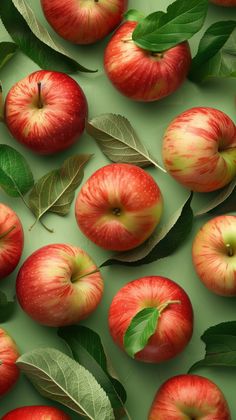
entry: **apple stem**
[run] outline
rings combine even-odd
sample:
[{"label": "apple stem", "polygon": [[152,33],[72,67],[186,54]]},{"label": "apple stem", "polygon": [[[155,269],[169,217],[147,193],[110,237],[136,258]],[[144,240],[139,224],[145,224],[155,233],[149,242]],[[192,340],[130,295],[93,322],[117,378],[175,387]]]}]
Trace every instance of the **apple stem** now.
[{"label": "apple stem", "polygon": [[160,59],[164,57],[163,53],[155,52],[152,51],[151,54],[151,56],[155,57],[160,58]]},{"label": "apple stem", "polygon": [[12,226],[6,231],[0,235],[0,239],[4,238],[5,237],[17,227],[14,225]]},{"label": "apple stem", "polygon": [[131,38],[126,38],[128,39],[123,39],[121,40],[125,43],[129,42],[133,42],[133,39]]},{"label": "apple stem", "polygon": [[71,282],[74,283],[83,278],[96,273],[100,272],[100,271],[97,267],[96,269],[92,271],[79,276],[75,276],[73,277],[72,275]]},{"label": "apple stem", "polygon": [[179,300],[170,300],[168,301],[167,301],[161,304],[158,308],[159,313],[161,314],[165,308],[171,304],[181,304],[181,301]]},{"label": "apple stem", "polygon": [[38,108],[41,109],[43,108],[43,104],[41,92],[42,92],[42,86],[41,82],[39,82],[37,83],[38,87]]},{"label": "apple stem", "polygon": [[234,252],[233,248],[231,244],[227,243],[226,246],[228,256],[230,257],[234,256]]}]

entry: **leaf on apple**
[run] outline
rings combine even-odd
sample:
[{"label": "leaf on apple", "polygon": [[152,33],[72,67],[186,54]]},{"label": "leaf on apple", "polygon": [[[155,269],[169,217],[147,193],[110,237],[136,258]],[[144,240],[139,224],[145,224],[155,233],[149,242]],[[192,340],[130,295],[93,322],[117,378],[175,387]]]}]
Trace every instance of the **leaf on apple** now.
[{"label": "leaf on apple", "polygon": [[208,8],[208,0],[177,0],[168,6],[166,13],[158,11],[151,14],[139,22],[132,35],[132,39],[138,46],[144,49],[155,52],[162,52],[173,47],[178,44],[191,38],[194,34],[200,30],[204,23]]},{"label": "leaf on apple", "polygon": [[225,213],[236,211],[236,177],[234,180],[220,191],[220,193],[215,196],[213,200],[209,202],[206,206],[194,213],[195,218],[196,217],[204,215],[207,213],[218,215],[227,214]]},{"label": "leaf on apple", "polygon": [[154,307],[145,308],[138,312],[133,318],[130,324],[125,333],[123,341],[126,352],[133,358],[135,357],[135,354],[142,350],[147,344],[149,339],[154,333],[156,329],[160,312],[159,314],[158,308]]},{"label": "leaf on apple", "polygon": [[23,156],[17,151],[13,148],[4,144],[0,144],[0,186],[9,196],[14,197],[22,197],[33,187],[34,183],[33,175],[29,166],[27,162]]},{"label": "leaf on apple", "polygon": [[193,364],[189,370],[189,373],[198,368],[207,367],[236,367],[236,321],[230,321],[221,323],[207,329],[201,337],[206,346],[206,351],[205,358]]},{"label": "leaf on apple", "polygon": [[81,364],[85,368],[89,370],[104,390],[110,400],[113,410],[114,408],[115,418],[117,419],[121,418],[126,412],[124,405],[127,397],[126,392],[122,384],[117,379],[113,377],[109,371],[107,360],[101,340],[97,333],[89,328],[84,326],[71,326],[59,328],[58,333],[59,337],[66,341],[71,350],[74,360]]},{"label": "leaf on apple", "polygon": [[17,365],[21,370],[29,379],[41,395],[52,400],[60,403],[68,407],[75,412],[92,420],[114,420],[114,414],[108,397],[91,373],[81,365],[65,354],[53,348],[43,348],[31,351],[22,355],[16,362]]},{"label": "leaf on apple", "polygon": [[188,78],[194,82],[203,82],[210,78],[223,77],[236,77],[236,52],[235,48],[236,40],[236,21],[219,21],[210,26],[206,31],[200,41],[197,54],[193,59],[189,75]]},{"label": "leaf on apple", "polygon": [[35,223],[40,220],[45,213],[52,212],[64,217],[69,211],[75,195],[75,191],[82,181],[84,174],[83,168],[92,155],[87,154],[85,155],[76,155],[65,160],[61,168],[57,169],[51,171],[36,182],[29,196],[29,207],[35,216],[36,218]]},{"label": "leaf on apple", "polygon": [[134,21],[138,22],[145,17],[143,13],[136,9],[131,9],[127,11],[124,15],[124,19],[127,21]]},{"label": "leaf on apple", "polygon": [[18,47],[15,43],[11,42],[0,42],[0,69],[12,58],[16,51],[17,51]]},{"label": "leaf on apple", "polygon": [[134,164],[140,167],[146,167],[150,165],[153,165],[166,172],[151,155],[144,145],[140,141],[135,131],[129,121],[124,116],[108,113],[93,118],[93,119],[86,123],[86,130],[88,134],[94,138],[104,154],[113,162]]},{"label": "leaf on apple", "polygon": [[19,48],[29,57],[41,67],[46,70],[54,70],[68,73],[72,73],[77,71],[88,72],[94,72],[94,70],[90,70],[81,65],[75,60],[69,56],[64,48],[56,43],[48,32],[37,19],[34,13],[25,0],[0,0],[0,17],[6,29]]},{"label": "leaf on apple", "polygon": [[13,314],[15,309],[15,301],[13,300],[8,300],[8,299],[4,292],[0,291],[0,323],[3,323],[9,320]]},{"label": "leaf on apple", "polygon": [[150,263],[170,255],[183,243],[190,232],[193,224],[193,212],[191,207],[191,203],[193,194],[191,193],[190,195],[180,208],[174,213],[170,219],[161,229],[157,229],[143,244],[133,250],[119,253],[114,255],[114,257],[104,262],[100,267],[117,264],[133,266],[137,266]]}]

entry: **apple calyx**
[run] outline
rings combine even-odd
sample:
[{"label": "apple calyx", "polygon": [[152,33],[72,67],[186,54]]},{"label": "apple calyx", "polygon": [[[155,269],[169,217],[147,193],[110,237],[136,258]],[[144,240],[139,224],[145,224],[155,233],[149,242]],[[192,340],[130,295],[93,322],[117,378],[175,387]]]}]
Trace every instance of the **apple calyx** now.
[{"label": "apple calyx", "polygon": [[159,316],[161,316],[161,313],[171,304],[181,304],[181,301],[179,300],[169,300],[165,302],[164,302],[157,308],[159,312]]},{"label": "apple calyx", "polygon": [[13,231],[16,227],[14,224],[13,226],[12,226],[6,231],[1,234],[0,235],[0,240],[7,236],[9,233]]},{"label": "apple calyx", "polygon": [[37,83],[38,89],[38,98],[37,105],[39,109],[42,109],[43,107],[43,103],[42,96],[41,91],[42,93],[42,83],[40,82]]},{"label": "apple calyx", "polygon": [[226,244],[227,255],[230,257],[234,256],[234,250],[231,244],[229,243]]},{"label": "apple calyx", "polygon": [[122,215],[121,214],[121,209],[117,207],[113,208],[112,211],[113,215],[118,216]]},{"label": "apple calyx", "polygon": [[80,275],[72,275],[71,279],[71,283],[75,283],[83,278],[91,275],[100,271],[97,267],[96,269],[90,272]]}]

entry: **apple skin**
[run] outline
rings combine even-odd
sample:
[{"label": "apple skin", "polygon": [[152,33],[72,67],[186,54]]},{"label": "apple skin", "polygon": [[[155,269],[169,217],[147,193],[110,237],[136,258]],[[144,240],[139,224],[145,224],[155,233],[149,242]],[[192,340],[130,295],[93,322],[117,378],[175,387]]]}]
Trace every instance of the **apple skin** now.
[{"label": "apple skin", "polygon": [[193,312],[191,303],[186,293],[178,284],[167,278],[159,276],[146,276],[130,282],[120,289],[113,299],[109,311],[108,319],[110,332],[115,342],[120,348],[124,350],[123,341],[125,333],[134,316],[141,310],[147,307],[160,307],[160,305],[170,300],[178,300],[181,302],[169,304],[163,311],[158,321],[157,329],[152,337],[150,338],[146,347],[135,355],[135,359],[139,361],[151,363],[159,363],[174,357],[184,349],[190,340],[193,332]]},{"label": "apple skin", "polygon": [[23,310],[32,318],[36,321],[44,325],[56,327],[74,324],[89,316],[96,308],[100,302],[103,292],[103,281],[97,267],[85,251],[77,247],[67,244],[52,244],[43,247],[37,250],[26,259],[17,276],[16,289],[17,298]]},{"label": "apple skin", "polygon": [[209,0],[213,3],[220,6],[229,7],[236,7],[236,0]]},{"label": "apple skin", "polygon": [[195,237],[192,248],[192,258],[194,267],[200,279],[207,288],[218,295],[225,296],[236,296],[236,216],[230,215],[223,215],[214,218],[204,224]]},{"label": "apple skin", "polygon": [[[53,154],[68,148],[80,137],[84,130],[87,113],[87,102],[84,94],[81,88],[76,81],[66,74],[59,72],[43,70],[39,70],[29,75],[15,84],[8,93],[5,103],[5,121],[9,130],[15,139],[33,151],[40,154]],[[38,87],[38,83],[41,83],[41,100],[39,103]]]},{"label": "apple skin", "polygon": [[19,369],[15,363],[20,355],[15,342],[14,341],[3,328],[0,328],[0,397],[10,391],[17,381],[19,376]]},{"label": "apple skin", "polygon": [[56,32],[63,38],[73,43],[80,44],[89,44],[97,42],[109,34],[121,21],[127,6],[128,0],[101,0],[97,1],[91,0],[62,0],[41,0],[41,5],[46,19]]},{"label": "apple skin", "polygon": [[207,107],[195,107],[185,111],[172,120],[165,133],[163,141],[162,155],[165,166],[170,175],[177,181],[192,191],[205,192],[213,191],[223,187],[231,181],[236,174],[236,128],[234,123],[226,114],[219,110]]},{"label": "apple skin", "polygon": [[19,218],[13,210],[4,204],[0,202],[0,279],[1,279],[7,276],[15,269],[18,264],[22,254],[24,242],[24,235],[22,225]]},{"label": "apple skin", "polygon": [[137,166],[123,163],[116,163],[107,165],[97,170],[87,181],[83,186],[76,199],[75,212],[76,219],[80,229],[89,239],[99,246],[105,249],[117,251],[123,251],[137,247],[149,237],[159,222],[162,212],[163,201],[160,189],[152,177],[142,169]]},{"label": "apple skin", "polygon": [[70,418],[67,414],[60,410],[56,408],[49,406],[27,406],[23,407],[17,408],[9,412],[2,417],[1,420],[31,420],[35,419],[40,420],[70,420]]},{"label": "apple skin", "polygon": [[185,420],[189,419],[208,420],[231,420],[231,416],[227,402],[223,394],[216,384],[204,377],[196,375],[185,374],[172,377],[163,384],[157,392],[153,402],[149,413],[148,420]]},{"label": "apple skin", "polygon": [[151,52],[140,48],[132,41],[132,34],[138,22],[129,21],[121,25],[112,37],[106,48],[104,58],[104,65],[107,76],[116,88],[124,95],[134,100],[146,102],[158,100],[169,95],[178,89],[185,79],[189,70],[191,62],[191,55],[189,45],[186,41],[160,54],[153,55]]}]

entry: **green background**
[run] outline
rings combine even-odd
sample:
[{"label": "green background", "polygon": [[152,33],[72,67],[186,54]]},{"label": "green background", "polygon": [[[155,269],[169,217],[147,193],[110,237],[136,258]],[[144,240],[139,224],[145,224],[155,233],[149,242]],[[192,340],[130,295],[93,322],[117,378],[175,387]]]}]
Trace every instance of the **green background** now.
[{"label": "green background", "polygon": [[[176,374],[186,373],[189,367],[203,356],[205,348],[199,337],[206,328],[219,322],[236,319],[235,311],[236,299],[222,298],[211,293],[201,284],[194,272],[191,259],[191,243],[198,229],[210,217],[203,217],[195,221],[191,235],[182,247],[170,257],[150,264],[135,268],[116,266],[101,269],[106,288],[102,302],[95,313],[83,323],[99,333],[121,381],[124,385],[128,393],[127,408],[133,420],[143,420],[147,418],[148,411],[156,391],[162,382]],[[191,342],[182,354],[170,361],[159,365],[150,365],[134,361],[116,347],[109,334],[107,323],[108,308],[115,293],[127,282],[145,275],[163,275],[175,281],[183,287],[189,295],[192,302],[195,316],[194,332]],[[215,80],[198,87],[187,80],[176,93],[161,101],[147,104],[133,102],[119,94],[111,85],[103,71],[103,53],[108,39],[92,46],[76,46],[60,40],[66,49],[82,64],[90,68],[99,68],[95,75],[78,73],[73,75],[84,90],[88,100],[90,118],[105,112],[120,113],[128,118],[145,144],[161,163],[161,150],[162,136],[166,127],[174,116],[193,106],[209,106],[218,108],[234,119],[235,115],[235,80]],[[45,215],[44,222],[56,231],[51,235],[39,223],[32,231],[28,230],[34,219],[20,199],[11,199],[0,191],[0,201],[15,209],[23,223],[25,235],[25,244],[21,262],[25,260],[33,251],[47,244],[64,242],[79,246],[88,252],[98,265],[109,257],[110,253],[100,249],[83,236],[76,226],[73,205],[69,215],[64,218],[54,215]],[[0,130],[0,142],[11,145],[24,154],[33,169],[35,179],[61,164],[68,157],[76,153],[94,153],[94,158],[86,165],[84,182],[97,168],[109,163],[92,139],[85,132],[76,145],[65,152],[51,157],[43,157],[35,155],[17,143],[10,135],[6,127],[1,123]],[[28,317],[18,306],[11,320],[2,325],[15,339],[22,353],[38,347],[52,346],[67,352],[66,346],[57,336],[56,329],[40,326]],[[166,220],[183,202],[189,193],[167,175],[154,168],[148,168],[149,173],[155,178],[161,189],[164,197],[165,207],[162,221]],[[52,404],[37,393],[23,375],[13,390],[0,401],[0,416],[17,406],[38,404]],[[0,72],[0,77],[5,95],[13,84],[30,73],[38,69],[37,65],[19,52]],[[235,378],[235,369],[202,369],[196,372],[206,376],[216,382],[224,392],[232,412],[232,417],[236,419]],[[217,20],[236,18],[236,10],[222,8],[210,5],[204,29]],[[149,13],[158,9],[164,10],[171,0],[151,0],[147,1],[129,0],[129,7],[139,9]],[[1,282],[1,287],[11,298],[15,293],[14,287],[17,270]],[[28,0],[40,20],[53,32],[48,26],[43,16],[39,1]],[[194,56],[202,31],[190,40],[191,49]],[[195,208],[209,200],[210,194],[198,196],[194,202]],[[0,22],[0,41],[11,40]],[[72,419],[78,418],[77,414],[72,415]]]}]

